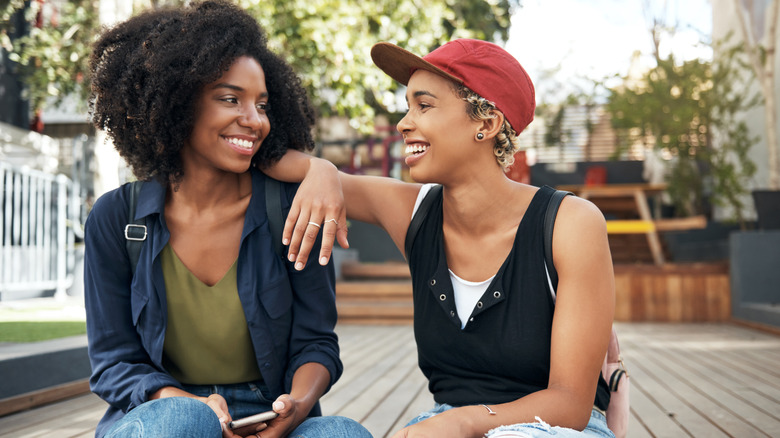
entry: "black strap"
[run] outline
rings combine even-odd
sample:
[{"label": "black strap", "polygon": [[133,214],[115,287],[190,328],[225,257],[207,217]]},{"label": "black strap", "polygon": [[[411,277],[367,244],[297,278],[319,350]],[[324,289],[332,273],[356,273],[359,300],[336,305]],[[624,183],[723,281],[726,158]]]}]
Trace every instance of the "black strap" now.
[{"label": "black strap", "polygon": [[136,209],[140,192],[143,185],[143,181],[135,181],[131,183],[128,207],[128,222],[125,228],[126,248],[130,264],[132,274],[135,275],[136,269],[139,259],[143,243],[146,239],[147,235],[146,219],[143,217],[137,220],[135,218]]},{"label": "black strap", "polygon": [[442,190],[442,186],[437,184],[432,187],[424,197],[413,217],[408,228],[405,241],[405,255],[408,261],[414,239],[423,221],[431,207],[432,204]]},{"label": "black strap", "polygon": [[573,194],[567,191],[555,190],[549,201],[544,219],[544,241],[545,261],[552,285],[554,291],[557,289],[558,277],[554,264],[553,259],[552,245],[554,225],[558,210],[564,197]]},{"label": "black strap", "polygon": [[277,180],[267,177],[265,179],[265,188],[266,210],[269,221],[269,227],[274,247],[278,256],[285,260],[284,253],[285,249],[282,243],[283,222],[284,222],[281,203],[281,183]]}]

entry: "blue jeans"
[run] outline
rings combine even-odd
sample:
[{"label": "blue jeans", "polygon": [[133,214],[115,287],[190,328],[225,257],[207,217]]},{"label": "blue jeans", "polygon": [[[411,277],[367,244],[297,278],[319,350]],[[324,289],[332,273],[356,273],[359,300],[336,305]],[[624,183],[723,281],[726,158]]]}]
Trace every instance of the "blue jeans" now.
[{"label": "blue jeans", "polygon": [[[173,397],[148,401],[132,410],[112,426],[104,438],[156,438],[161,437],[214,438],[222,438],[221,427],[218,418],[212,409],[201,401],[185,397]],[[237,419],[271,409],[274,400],[265,386],[259,383],[245,383],[230,385],[184,385],[185,390],[198,396],[206,397],[214,393],[222,395],[226,399],[231,417]],[[358,423],[344,416],[309,417],[289,434],[288,438],[372,438],[371,434]]]},{"label": "blue jeans", "polygon": [[[551,426],[541,420],[537,416],[537,422],[533,423],[525,423],[501,426],[491,430],[484,436],[487,438],[539,438],[555,436],[557,438],[580,438],[584,437],[615,438],[614,434],[609,429],[606,423],[606,419],[602,413],[595,409],[593,409],[588,425],[582,432],[572,429],[555,426]],[[417,423],[443,412],[455,408],[450,405],[437,403],[434,408],[419,415],[408,423],[407,426]]]}]

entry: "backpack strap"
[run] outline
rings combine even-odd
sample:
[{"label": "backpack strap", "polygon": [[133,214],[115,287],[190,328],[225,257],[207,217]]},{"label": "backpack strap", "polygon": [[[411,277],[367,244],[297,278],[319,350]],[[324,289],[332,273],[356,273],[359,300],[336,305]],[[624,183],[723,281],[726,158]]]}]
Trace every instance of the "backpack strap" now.
[{"label": "backpack strap", "polygon": [[[130,263],[132,275],[135,275],[137,265],[139,260],[142,247],[147,236],[146,217],[134,219],[140,192],[144,181],[133,181],[131,185],[128,204],[128,222],[125,228],[124,233],[126,240],[126,249]],[[284,246],[282,242],[282,226],[283,222],[281,202],[281,183],[275,179],[265,178],[265,191],[266,207],[273,244],[277,254],[284,259]]]},{"label": "backpack strap", "polygon": [[409,256],[414,239],[417,233],[429,211],[434,200],[437,199],[442,190],[442,186],[438,184],[432,187],[424,197],[413,216],[406,234],[405,243],[405,256],[409,261]]},{"label": "backpack strap", "polygon": [[285,250],[282,240],[283,226],[284,221],[281,202],[282,187],[279,181],[269,177],[265,177],[265,191],[266,209],[273,246],[278,256],[286,261],[284,254]]},{"label": "backpack strap", "polygon": [[146,239],[147,235],[146,218],[144,217],[135,220],[135,214],[140,192],[143,185],[143,181],[133,181],[131,185],[128,204],[128,222],[124,230],[124,235],[126,239],[126,249],[130,263],[131,271],[134,277],[139,259],[143,243]]},{"label": "backpack strap", "polygon": [[555,190],[548,203],[544,218],[544,228],[543,232],[544,244],[545,266],[547,271],[549,284],[553,301],[555,301],[558,281],[558,275],[553,261],[552,248],[553,233],[554,225],[558,210],[563,199],[569,195],[573,195],[573,193],[559,190]]}]

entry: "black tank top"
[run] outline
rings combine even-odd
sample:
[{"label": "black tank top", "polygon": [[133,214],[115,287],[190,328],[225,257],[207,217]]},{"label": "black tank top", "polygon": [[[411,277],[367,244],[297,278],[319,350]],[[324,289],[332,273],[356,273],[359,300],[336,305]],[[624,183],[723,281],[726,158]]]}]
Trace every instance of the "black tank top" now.
[{"label": "black tank top", "polygon": [[[463,329],[457,312],[443,244],[442,217],[442,196],[439,192],[415,237],[408,257],[414,290],[414,328],[420,368],[429,381],[429,388],[436,402],[459,406],[487,403],[492,404],[509,402],[548,387],[551,333],[554,304],[549,291],[544,264],[543,220],[546,207],[553,192],[548,186],[537,191],[518,227],[513,247],[486,291],[477,304]],[[600,376],[594,406],[606,411],[609,401],[609,388]]]}]

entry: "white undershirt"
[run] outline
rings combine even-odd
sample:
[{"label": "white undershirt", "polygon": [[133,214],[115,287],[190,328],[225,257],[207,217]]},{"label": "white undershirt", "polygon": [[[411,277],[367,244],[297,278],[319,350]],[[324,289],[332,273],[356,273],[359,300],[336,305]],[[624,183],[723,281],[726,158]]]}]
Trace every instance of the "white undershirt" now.
[{"label": "white undershirt", "polygon": [[[489,286],[495,275],[483,281],[474,282],[462,279],[448,269],[453,289],[456,308],[461,324],[461,328],[465,327],[472,312],[477,303]],[[422,200],[434,184],[424,184],[421,189],[416,200],[412,216],[414,216]]]}]

